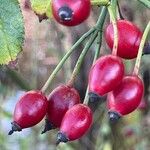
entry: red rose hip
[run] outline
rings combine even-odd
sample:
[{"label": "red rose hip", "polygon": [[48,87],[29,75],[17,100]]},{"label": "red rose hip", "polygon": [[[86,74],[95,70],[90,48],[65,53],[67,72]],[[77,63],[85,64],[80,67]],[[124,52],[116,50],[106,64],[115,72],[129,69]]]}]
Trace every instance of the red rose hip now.
[{"label": "red rose hip", "polygon": [[107,101],[107,105],[109,112],[109,117],[111,121],[115,121],[119,119],[121,116],[126,115],[130,113],[136,109],[139,105],[142,99],[144,88],[142,80],[137,76],[125,76],[122,81],[117,88],[112,91],[108,94]]},{"label": "red rose hip", "polygon": [[68,26],[73,26],[77,25],[81,23],[85,20],[86,20],[90,13],[91,7],[91,5],[90,0],[52,0],[52,12],[55,19],[61,24]]},{"label": "red rose hip", "polygon": [[13,116],[13,122],[11,123],[12,125],[12,129],[9,133],[10,136],[14,131],[20,131],[24,128],[32,127],[33,126],[40,122],[44,117],[46,115],[48,103],[47,104],[47,99],[43,94],[41,91],[28,91],[20,98],[15,107],[14,113]]},{"label": "red rose hip", "polygon": [[[123,58],[128,59],[132,59],[136,57],[138,52],[138,50],[142,36],[142,33],[138,27],[131,22],[126,20],[119,20],[117,21],[118,33],[118,44],[117,55]],[[114,40],[114,35],[113,28],[112,24],[109,24],[106,29],[105,32],[105,38],[108,45],[111,49],[112,51]]]},{"label": "red rose hip", "polygon": [[44,131],[41,133],[44,133],[49,130],[53,128],[60,127],[62,119],[67,110],[71,108],[73,106],[79,103],[80,103],[80,97],[77,91],[77,90],[72,87],[70,87],[66,85],[60,85],[51,92],[48,98],[48,105],[47,118]]},{"label": "red rose hip", "polygon": [[83,104],[77,104],[67,111],[62,121],[60,128],[60,130],[57,136],[57,144],[59,144],[61,142],[65,142],[72,141],[78,139],[85,134],[91,125],[92,123],[92,113],[89,107]]},{"label": "red rose hip", "polygon": [[100,97],[114,89],[121,81],[123,77],[124,73],[124,66],[122,61],[119,57],[112,55],[107,55],[100,57],[95,63],[92,67],[89,74],[89,92],[90,100],[93,101],[99,97]]}]

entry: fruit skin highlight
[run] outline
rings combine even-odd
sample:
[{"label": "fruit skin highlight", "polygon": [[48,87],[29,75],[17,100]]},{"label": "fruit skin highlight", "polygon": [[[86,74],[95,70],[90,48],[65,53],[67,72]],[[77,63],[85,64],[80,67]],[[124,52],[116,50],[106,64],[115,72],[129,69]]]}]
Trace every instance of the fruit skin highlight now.
[{"label": "fruit skin highlight", "polygon": [[90,0],[52,0],[52,11],[53,15],[57,22],[58,22],[63,25],[69,26],[73,26],[77,25],[81,23],[85,20],[87,19],[90,14],[91,9],[91,5]]},{"label": "fruit skin highlight", "polygon": [[90,109],[87,105],[83,104],[77,104],[67,111],[62,121],[60,128],[60,130],[57,136],[57,144],[59,144],[61,142],[65,142],[72,141],[78,139],[85,134],[90,127],[92,123],[92,113]]},{"label": "fruit skin highlight", "polygon": [[89,96],[92,97],[93,97],[93,94],[96,97],[95,95],[97,95],[97,97],[100,97],[104,95],[112,90],[118,86],[122,79],[124,75],[124,66],[122,60],[118,56],[110,55],[106,55],[101,57],[100,57],[91,68],[90,70],[89,77]]},{"label": "fruit skin highlight", "polygon": [[108,94],[107,101],[107,105],[109,112],[109,117],[111,121],[117,121],[120,117],[128,114],[135,110],[139,105],[142,99],[144,91],[144,86],[142,81],[138,76],[134,75],[130,76],[125,76],[122,81],[117,88],[112,91],[109,93]]},{"label": "fruit skin highlight", "polygon": [[47,99],[41,91],[28,91],[20,98],[15,107],[14,113],[13,116],[13,122],[11,123],[12,125],[12,129],[9,133],[10,136],[14,131],[20,131],[25,128],[31,127],[35,125],[41,121],[44,117],[46,115],[48,104]]},{"label": "fruit skin highlight", "polygon": [[[131,22],[126,20],[119,20],[117,21],[118,33],[118,44],[117,55],[123,58],[128,59],[132,59],[137,57],[138,51],[142,36],[142,33],[138,27]],[[114,40],[114,35],[113,28],[112,24],[110,24],[106,27],[105,34],[105,38],[106,42],[112,51]]]}]

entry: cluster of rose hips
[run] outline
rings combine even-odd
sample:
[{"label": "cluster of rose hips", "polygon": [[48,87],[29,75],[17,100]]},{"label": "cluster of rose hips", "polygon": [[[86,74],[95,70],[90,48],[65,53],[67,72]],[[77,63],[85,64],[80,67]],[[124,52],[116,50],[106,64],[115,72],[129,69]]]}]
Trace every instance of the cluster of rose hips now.
[{"label": "cluster of rose hips", "polygon": [[[117,21],[118,33],[118,43],[117,56],[113,55],[108,55],[100,57],[93,66],[90,71],[89,80],[89,85],[90,93],[89,93],[91,100],[97,99],[102,96],[108,93],[107,98],[107,106],[109,110],[109,116],[111,120],[116,120],[122,116],[130,113],[136,109],[140,103],[141,102],[144,90],[143,82],[142,81],[138,75],[134,70],[132,74],[128,75],[125,75],[124,66],[123,62],[121,58],[128,59],[136,58],[138,51],[140,43],[142,37],[142,33],[139,28],[132,23],[126,20],[119,20]],[[105,34],[105,38],[107,43],[111,49],[112,49],[114,41],[113,34],[113,27],[111,23],[106,29]]]},{"label": "cluster of rose hips", "polygon": [[[143,82],[138,75],[138,71],[134,70],[132,74],[128,75],[125,75],[125,69],[122,58],[127,59],[132,59],[137,57],[138,51],[142,36],[142,33],[139,28],[132,23],[126,20],[117,20],[118,36],[118,42],[117,55],[111,54],[100,57],[90,69],[89,78],[89,99],[93,102],[108,93],[107,98],[107,104],[109,117],[111,121],[116,121],[122,116],[130,113],[136,109],[141,102],[144,90]],[[87,105],[80,102],[80,97],[76,89],[69,85],[63,85],[56,87],[49,95],[47,99],[42,91],[29,91],[24,94],[17,103],[14,112],[12,125],[12,129],[9,133],[10,136],[14,131],[20,131],[25,128],[31,127],[37,124],[45,117],[45,127],[42,133],[55,128],[59,128],[59,131],[57,135],[57,143],[70,141],[78,139],[87,132],[92,123],[92,114],[91,110]],[[52,0],[52,6],[53,14],[56,20],[60,23],[69,26],[73,26],[79,24],[85,20],[89,16],[91,5],[89,0],[78,0],[74,1],[68,0]],[[114,36],[113,25],[110,23],[107,27],[105,33],[105,38],[107,43],[112,50],[114,41]]]},{"label": "cluster of rose hips", "polygon": [[80,138],[87,130],[90,126],[92,122],[92,113],[89,107],[85,105],[80,103],[80,97],[77,91],[73,88],[66,85],[60,85],[49,94],[48,100],[41,91],[30,91],[25,93],[20,99],[16,105],[13,117],[12,128],[12,129],[9,133],[10,136],[14,131],[20,131],[24,128],[32,127],[38,123],[46,116],[46,123],[44,131],[41,133],[43,133],[54,128],[60,128],[60,131],[57,136],[57,143],[62,142],[66,142],[69,140],[74,140]]},{"label": "cluster of rose hips", "polygon": [[[16,105],[12,124],[12,129],[9,133],[10,136],[14,131],[20,131],[24,128],[32,127],[41,121],[46,116],[45,123],[45,129],[41,132],[43,133],[54,128],[59,128],[60,130],[57,136],[57,143],[61,142],[65,142],[77,139],[81,137],[88,129],[92,123],[92,113],[90,109],[87,105],[80,103],[80,97],[78,93],[74,88],[67,85],[60,85],[50,93],[49,97],[47,99],[41,91],[30,91],[24,94],[20,99]],[[90,0],[78,0],[74,1],[70,0],[52,0],[52,10],[54,18],[60,23],[67,26],[74,26],[79,24],[85,20],[89,16],[91,8],[91,4]]]}]

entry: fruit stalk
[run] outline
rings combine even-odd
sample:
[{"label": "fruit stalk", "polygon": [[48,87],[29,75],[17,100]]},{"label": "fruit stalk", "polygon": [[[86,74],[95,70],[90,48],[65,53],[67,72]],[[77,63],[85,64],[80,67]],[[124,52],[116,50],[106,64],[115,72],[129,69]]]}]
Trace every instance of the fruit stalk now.
[{"label": "fruit stalk", "polygon": [[117,18],[117,1],[119,0],[110,0],[112,7],[113,10],[115,15],[115,18]]},{"label": "fruit stalk", "polygon": [[102,29],[102,27],[100,27],[101,25],[101,21],[103,21],[102,23],[104,23],[103,18],[101,17],[104,17],[105,19],[107,11],[105,7],[102,9],[102,13],[104,10],[104,15],[105,16],[100,16],[95,27],[96,29],[95,34],[94,32],[92,36],[91,34],[91,37],[89,41],[89,43],[88,41],[85,47],[80,55],[80,56],[77,62],[71,77],[68,83],[68,86],[72,86],[74,82],[76,77],[78,74],[80,70],[81,66],[82,63],[84,58],[88,51],[94,41],[96,37],[98,38],[97,42],[99,43],[98,46],[94,59],[94,61],[96,60],[99,55],[100,48],[102,36],[103,35],[99,33],[102,33],[100,32]]},{"label": "fruit stalk", "polygon": [[[97,23],[99,27],[99,32],[97,38],[97,48],[96,49],[94,58],[93,63],[94,64],[96,60],[99,56],[101,46],[102,42],[102,30],[104,23],[107,13],[107,11],[106,7],[102,7],[101,13],[99,18],[99,22]],[[88,95],[89,89],[89,87],[87,87],[85,96],[84,101],[83,103],[86,104],[88,104],[89,99]]]},{"label": "fruit stalk", "polygon": [[[94,57],[93,63],[93,65],[99,56],[101,46],[102,42],[102,32],[99,32],[97,38],[97,46]],[[84,100],[84,104],[87,104],[88,106],[89,98],[88,94],[89,92],[89,86],[88,84],[86,91]],[[106,8],[104,9],[106,10]],[[107,12],[108,11],[106,11],[106,12]],[[104,23],[104,22],[103,21],[103,23]]]},{"label": "fruit stalk", "polygon": [[142,56],[143,50],[146,40],[147,37],[150,30],[150,21],[149,21],[144,31],[141,41],[139,48],[137,57],[134,69],[133,74],[138,75],[139,70],[140,66],[140,64]]},{"label": "fruit stalk", "polygon": [[[56,67],[52,73],[49,77],[45,84],[42,88],[41,91],[44,93],[47,89],[58,72],[62,67],[65,62],[76,48],[77,48],[80,43],[82,42],[96,30],[98,31],[102,30],[101,25],[104,21],[103,20],[101,17],[101,14],[96,24],[96,26],[92,28],[79,39],[66,54],[59,63]],[[105,17],[104,13],[102,16],[104,15]]]},{"label": "fruit stalk", "polygon": [[94,6],[105,6],[109,5],[109,2],[111,1],[107,0],[91,0],[91,4]]},{"label": "fruit stalk", "polygon": [[61,60],[52,73],[49,77],[45,84],[44,85],[41,90],[43,93],[46,92],[47,88],[48,88],[52,81],[55,77],[58,72],[62,67],[65,62],[76,48],[89,36],[95,31],[95,28],[93,28],[91,29],[82,36],[72,47],[65,55]]},{"label": "fruit stalk", "polygon": [[99,56],[101,46],[102,42],[102,32],[99,32],[97,38],[97,45],[94,57],[93,63],[96,61]]},{"label": "fruit stalk", "polygon": [[89,49],[93,43],[96,37],[97,37],[98,31],[96,30],[93,34],[92,36],[91,34],[91,37],[87,43],[86,44],[84,48],[79,57],[74,69],[70,79],[67,84],[68,86],[72,87],[74,83],[75,79],[79,72],[81,67],[81,65]]},{"label": "fruit stalk", "polygon": [[108,8],[109,16],[110,14],[110,19],[112,23],[114,32],[114,41],[112,53],[113,55],[117,55],[118,43],[118,32],[116,20],[116,15],[113,9],[113,7],[114,6],[110,5],[106,8]]}]

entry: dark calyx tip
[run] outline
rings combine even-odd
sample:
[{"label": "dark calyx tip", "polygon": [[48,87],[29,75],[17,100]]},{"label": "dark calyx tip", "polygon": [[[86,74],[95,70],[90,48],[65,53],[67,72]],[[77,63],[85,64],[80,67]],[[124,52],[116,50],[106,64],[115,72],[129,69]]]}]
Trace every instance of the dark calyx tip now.
[{"label": "dark calyx tip", "polygon": [[57,134],[57,139],[56,144],[57,146],[60,142],[64,142],[65,143],[69,141],[69,140],[66,136],[66,135],[60,132]]},{"label": "dark calyx tip", "polygon": [[92,92],[90,92],[88,93],[89,97],[89,101],[93,103],[94,102],[99,101],[103,98],[99,96],[99,95]]},{"label": "dark calyx tip", "polygon": [[12,128],[9,132],[8,135],[14,134],[12,133],[16,131],[17,131],[21,132],[19,131],[22,131],[22,128],[15,122],[11,122]]},{"label": "dark calyx tip", "polygon": [[47,118],[45,120],[45,126],[42,132],[40,133],[42,134],[46,133],[46,132],[51,130],[56,128],[51,124]]},{"label": "dark calyx tip", "polygon": [[121,116],[116,112],[108,112],[110,122],[113,123],[117,122]]},{"label": "dark calyx tip", "polygon": [[58,14],[61,20],[64,21],[68,21],[72,20],[72,16],[73,12],[68,6],[64,6],[62,7],[58,10]]}]

